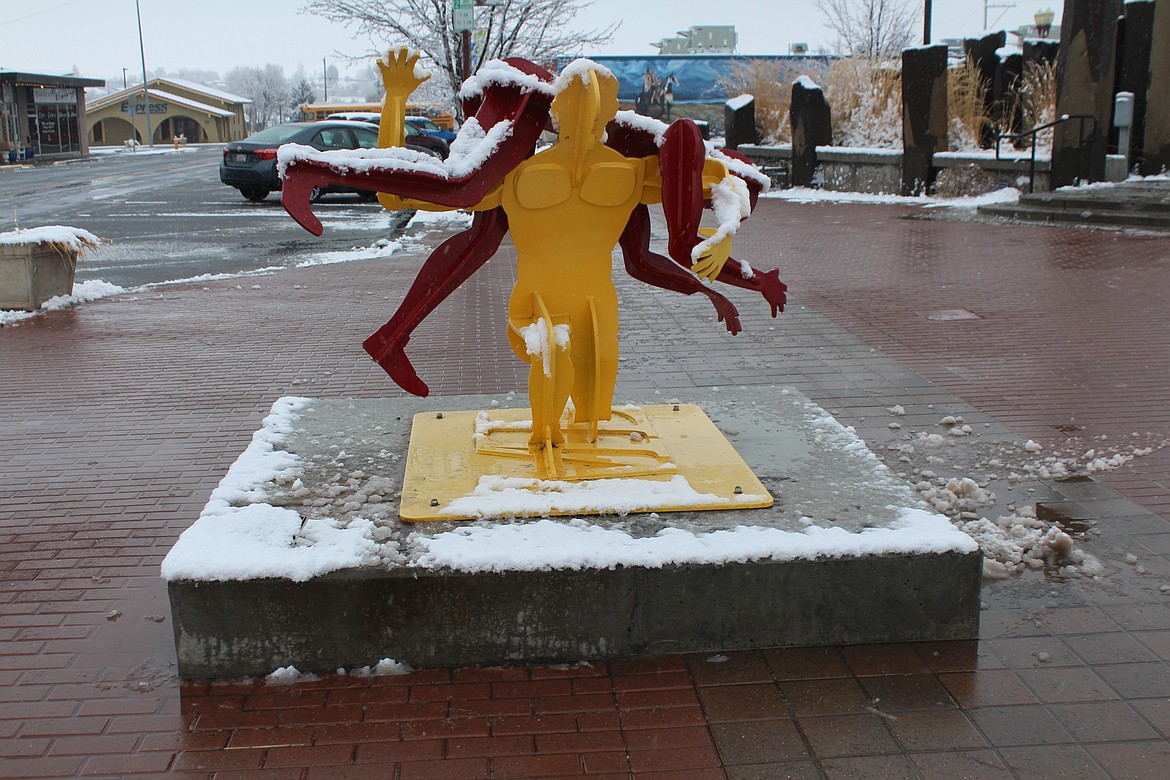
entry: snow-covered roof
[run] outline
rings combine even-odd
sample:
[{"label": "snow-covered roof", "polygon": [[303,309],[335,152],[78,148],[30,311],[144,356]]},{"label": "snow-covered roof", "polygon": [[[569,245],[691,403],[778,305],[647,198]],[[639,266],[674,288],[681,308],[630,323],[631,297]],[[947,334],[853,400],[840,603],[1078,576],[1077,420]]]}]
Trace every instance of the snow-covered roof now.
[{"label": "snow-covered roof", "polygon": [[254,101],[248,98],[230,93],[219,89],[207,86],[203,84],[173,77],[168,76],[161,79],[161,80],[181,87],[203,93],[229,102],[250,104]]},{"label": "snow-covered roof", "polygon": [[[215,116],[228,117],[235,116],[234,112],[154,88],[146,90],[150,96],[195,109]],[[88,111],[92,112],[141,94],[141,87],[122,90],[113,94],[99,98],[89,105]]]}]

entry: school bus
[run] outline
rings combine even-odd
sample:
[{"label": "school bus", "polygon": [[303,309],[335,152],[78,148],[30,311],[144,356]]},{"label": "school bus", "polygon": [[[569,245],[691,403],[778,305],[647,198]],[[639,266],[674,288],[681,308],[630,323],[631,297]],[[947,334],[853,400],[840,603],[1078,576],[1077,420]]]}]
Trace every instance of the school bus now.
[{"label": "school bus", "polygon": [[[369,112],[380,113],[382,109],[382,103],[328,103],[316,102],[301,105],[300,112],[302,121],[316,121],[324,119],[331,114],[346,112]],[[408,104],[406,108],[406,116],[423,116],[431,119],[444,130],[452,130],[454,125],[454,117],[448,109],[440,105],[432,104]]]}]

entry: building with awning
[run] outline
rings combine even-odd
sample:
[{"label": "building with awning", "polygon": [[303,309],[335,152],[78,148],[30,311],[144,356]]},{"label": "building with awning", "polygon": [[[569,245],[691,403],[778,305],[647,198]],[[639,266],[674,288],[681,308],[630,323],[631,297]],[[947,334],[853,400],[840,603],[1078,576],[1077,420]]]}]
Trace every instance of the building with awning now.
[{"label": "building with awning", "polygon": [[0,161],[7,162],[41,156],[65,158],[82,156],[88,153],[85,88],[105,86],[105,80],[0,70]]},{"label": "building with awning", "polygon": [[88,110],[89,143],[94,146],[117,146],[133,140],[139,143],[169,144],[177,137],[191,143],[218,143],[244,139],[247,134],[245,110],[252,100],[194,82],[168,77],[149,80],[145,90],[139,85],[118,91],[94,100]]}]

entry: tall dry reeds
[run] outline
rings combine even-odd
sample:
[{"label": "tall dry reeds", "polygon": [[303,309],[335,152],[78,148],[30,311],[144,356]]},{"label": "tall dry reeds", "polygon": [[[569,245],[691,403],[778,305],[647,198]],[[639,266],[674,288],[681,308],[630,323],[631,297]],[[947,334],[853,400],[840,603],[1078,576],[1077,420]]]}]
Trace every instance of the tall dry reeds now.
[{"label": "tall dry reeds", "polygon": [[791,91],[788,81],[788,68],[784,63],[776,60],[749,59],[736,61],[728,74],[721,78],[719,85],[729,97],[750,93],[755,99],[755,118],[756,128],[762,143],[783,143],[791,141],[791,130],[788,119]]},{"label": "tall dry reeds", "polygon": [[961,64],[951,67],[948,72],[948,142],[950,151],[966,151],[979,149],[981,133],[993,123],[987,111],[986,98],[989,86],[971,57],[967,57]]},{"label": "tall dry reeds", "polygon": [[861,58],[845,58],[833,61],[821,85],[832,110],[833,132],[835,145],[884,148],[900,148],[902,143],[901,72],[899,64],[895,61],[883,61]]},{"label": "tall dry reeds", "polygon": [[[1013,92],[1013,104],[1009,107],[1013,111],[1018,111],[1022,122],[1021,130],[1026,130],[1054,121],[1056,114],[1056,62],[1029,61],[1025,64],[1023,72],[1017,80]],[[1037,151],[1050,152],[1052,146],[1053,128],[1048,128],[1037,133]],[[1030,146],[1030,142],[1024,142],[1022,146]]]}]

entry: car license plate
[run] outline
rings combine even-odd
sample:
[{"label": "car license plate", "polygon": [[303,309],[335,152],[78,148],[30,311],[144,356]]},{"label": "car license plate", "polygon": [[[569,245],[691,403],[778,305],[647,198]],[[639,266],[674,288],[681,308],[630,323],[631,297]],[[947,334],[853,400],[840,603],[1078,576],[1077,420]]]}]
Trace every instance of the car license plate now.
[{"label": "car license plate", "polygon": [[236,153],[235,156],[235,162],[239,163],[243,163],[247,161],[248,155],[247,153]]}]

